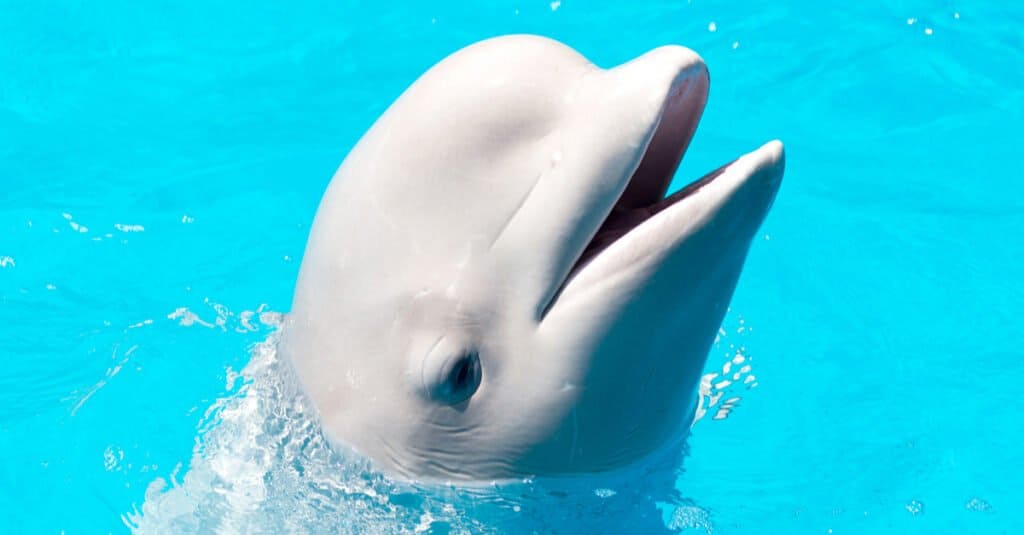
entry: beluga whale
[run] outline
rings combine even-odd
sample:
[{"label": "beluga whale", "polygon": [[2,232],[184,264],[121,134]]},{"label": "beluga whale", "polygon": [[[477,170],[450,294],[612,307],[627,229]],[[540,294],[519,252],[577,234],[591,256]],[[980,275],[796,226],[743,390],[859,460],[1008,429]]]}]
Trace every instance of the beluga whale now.
[{"label": "beluga whale", "polygon": [[298,277],[292,307],[280,334],[279,350],[296,375],[330,441],[366,457],[385,474],[420,481],[492,481],[534,476],[568,476],[612,471],[635,463],[686,435],[694,418],[701,372],[729,304],[749,248],[780,187],[784,164],[782,143],[773,140],[665,196],[704,109],[709,89],[708,69],[697,53],[680,46],[662,46],[614,68],[601,69],[565,44],[537,36],[515,35],[487,39],[453,53],[420,76],[381,116],[349,152],[326,189],[313,222]]}]

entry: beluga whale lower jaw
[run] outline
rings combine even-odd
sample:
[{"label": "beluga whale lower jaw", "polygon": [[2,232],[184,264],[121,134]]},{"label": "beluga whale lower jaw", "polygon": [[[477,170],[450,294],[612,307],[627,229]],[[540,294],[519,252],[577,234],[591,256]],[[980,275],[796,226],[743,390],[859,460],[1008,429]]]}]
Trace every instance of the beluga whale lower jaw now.
[{"label": "beluga whale lower jaw", "polygon": [[327,437],[366,456],[388,474],[423,480],[482,480],[598,472],[629,465],[685,433],[694,416],[697,389],[704,364],[729,303],[749,247],[779,188],[784,164],[782,145],[774,140],[664,197],[703,111],[710,85],[706,67],[698,54],[679,46],[664,46],[609,70],[599,68],[565,45],[541,37],[518,35],[491,39],[468,46],[435,65],[402,94],[350,151],[326,190],[312,226],[293,301],[279,345],[317,409]]}]

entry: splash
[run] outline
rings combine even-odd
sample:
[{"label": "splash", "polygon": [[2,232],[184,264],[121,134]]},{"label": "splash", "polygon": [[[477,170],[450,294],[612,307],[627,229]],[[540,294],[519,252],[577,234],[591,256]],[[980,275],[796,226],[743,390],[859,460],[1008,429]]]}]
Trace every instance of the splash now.
[{"label": "splash", "polygon": [[122,518],[135,533],[200,532],[241,533],[316,532],[355,533],[503,533],[511,530],[556,533],[640,528],[647,533],[672,533],[694,525],[680,520],[680,512],[700,509],[676,495],[674,486],[680,464],[680,454],[642,464],[619,473],[553,480],[534,479],[472,486],[432,485],[395,481],[374,470],[367,460],[330,445],[319,426],[314,408],[303,394],[289,365],[277,358],[276,333],[255,346],[251,361],[233,380],[242,384],[233,394],[216,402],[205,414],[185,476],[179,480],[180,467],[168,478],[158,478],[149,485],[143,503]]},{"label": "splash", "polygon": [[[698,388],[698,406],[694,420],[694,424],[708,416],[713,420],[724,420],[739,406],[742,399],[741,392],[750,390],[758,386],[757,378],[753,373],[752,359],[742,341],[752,330],[741,315],[736,320],[737,326],[722,326],[716,338],[712,355],[720,354],[725,358],[718,361],[720,369],[704,374]],[[708,367],[714,369],[716,359],[709,358]]]},{"label": "splash", "polygon": [[231,396],[220,400],[208,410],[200,429],[188,471],[180,483],[173,474],[169,481],[159,478],[150,485],[142,507],[125,516],[126,524],[136,532],[299,532],[332,527],[345,532],[381,532],[380,527],[397,523],[402,512],[390,501],[401,491],[362,462],[345,458],[329,447],[311,416],[314,412],[292,382],[288,367],[277,360],[275,335],[255,347],[251,361],[241,373],[242,386]]}]

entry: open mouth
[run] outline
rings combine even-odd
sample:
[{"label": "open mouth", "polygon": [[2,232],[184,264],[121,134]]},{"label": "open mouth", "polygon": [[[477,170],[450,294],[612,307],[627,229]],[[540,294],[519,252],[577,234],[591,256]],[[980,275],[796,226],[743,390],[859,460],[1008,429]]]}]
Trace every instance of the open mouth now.
[{"label": "open mouth", "polygon": [[667,197],[665,195],[677,168],[695,132],[707,100],[709,80],[706,69],[702,67],[686,75],[674,85],[664,105],[656,128],[637,167],[622,194],[569,273],[575,273],[610,245],[656,214],[692,195],[719,176],[730,164],[725,165],[707,174]]}]

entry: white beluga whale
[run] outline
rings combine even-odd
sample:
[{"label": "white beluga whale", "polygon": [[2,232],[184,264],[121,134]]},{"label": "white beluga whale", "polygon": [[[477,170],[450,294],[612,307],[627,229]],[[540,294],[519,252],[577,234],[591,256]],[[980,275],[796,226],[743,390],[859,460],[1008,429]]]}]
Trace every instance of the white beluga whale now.
[{"label": "white beluga whale", "polygon": [[728,305],[750,245],[780,186],[784,161],[781,143],[773,141],[665,197],[666,191],[704,109],[709,87],[708,71],[698,54],[679,46],[663,46],[615,68],[601,69],[564,44],[534,36],[505,36],[476,43],[442,60],[407,89],[350,151],[324,194],[309,236],[290,313],[283,328],[279,349],[293,366],[330,440],[368,457],[387,474],[422,480],[483,480],[599,472],[629,465],[685,435],[693,419],[702,369]]}]

